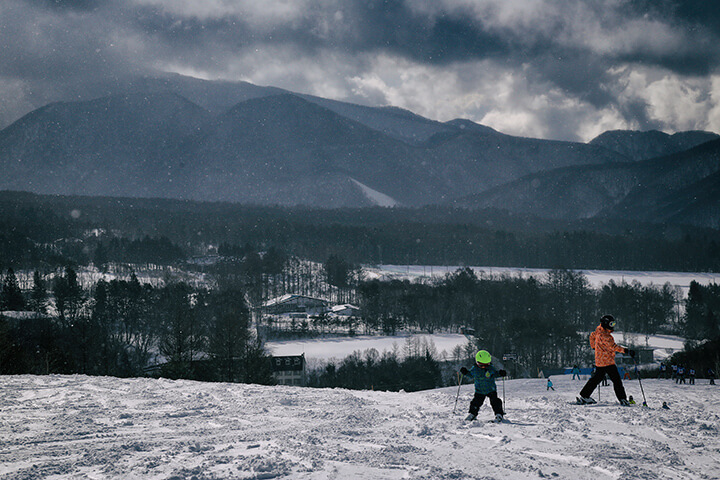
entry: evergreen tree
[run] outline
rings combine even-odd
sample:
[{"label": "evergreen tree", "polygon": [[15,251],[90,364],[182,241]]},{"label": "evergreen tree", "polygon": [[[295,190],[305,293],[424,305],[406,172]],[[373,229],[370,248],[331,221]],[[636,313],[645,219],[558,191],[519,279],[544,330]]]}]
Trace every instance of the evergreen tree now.
[{"label": "evergreen tree", "polygon": [[350,271],[352,270],[352,266],[342,258],[336,255],[330,255],[324,265],[326,279],[329,284],[337,287],[344,288],[348,286],[348,282]]},{"label": "evergreen tree", "polygon": [[80,312],[84,302],[84,293],[77,279],[77,274],[73,268],[68,266],[65,270],[65,276],[56,278],[53,290],[58,317],[62,326],[66,327],[72,324]]},{"label": "evergreen tree", "polygon": [[39,271],[35,269],[33,276],[33,285],[28,306],[32,311],[43,314],[47,313],[47,305],[48,297],[45,283]]},{"label": "evergreen tree", "polygon": [[171,378],[195,378],[195,365],[193,364],[204,345],[204,334],[200,324],[197,320],[191,302],[192,291],[186,283],[168,285],[163,291],[161,301],[162,308],[161,313],[163,321],[163,330],[160,345],[160,353],[167,358],[167,363],[163,369],[163,374]]},{"label": "evergreen tree", "polygon": [[1,292],[0,293],[0,310],[17,311],[25,310],[25,300],[24,298],[13,269],[9,268],[4,279]]},{"label": "evergreen tree", "polygon": [[691,281],[685,304],[684,326],[684,334],[686,338],[699,340],[703,338],[703,325],[707,317],[706,304],[704,297],[704,289],[697,281]]},{"label": "evergreen tree", "polygon": [[208,350],[213,357],[220,380],[228,382],[237,382],[241,377],[242,364],[241,360],[245,353],[245,347],[249,340],[250,315],[242,292],[238,290],[225,290],[209,297],[208,302],[209,323],[208,328]]}]

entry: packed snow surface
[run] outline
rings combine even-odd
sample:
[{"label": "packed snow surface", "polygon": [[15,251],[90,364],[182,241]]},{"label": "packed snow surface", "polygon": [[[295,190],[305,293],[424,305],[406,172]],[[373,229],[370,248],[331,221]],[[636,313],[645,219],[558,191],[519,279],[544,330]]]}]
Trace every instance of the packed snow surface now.
[{"label": "packed snow surface", "polygon": [[[500,397],[505,397],[509,424],[487,423],[492,416],[489,405],[482,406],[478,420],[468,425],[462,422],[474,387],[464,384],[454,409],[458,387],[411,393],[399,393],[179,381],[76,376],[0,376],[0,479],[522,479],[720,479],[720,398],[717,388],[701,378],[696,385],[677,385],[669,380],[646,379],[641,382],[651,408],[618,406],[608,386],[594,396],[601,401],[596,407],[571,405],[583,382],[566,376],[553,378],[556,391],[546,391],[544,378],[510,380],[498,383]],[[625,381],[629,394],[642,401],[638,380]],[[659,408],[663,400],[669,403],[669,411]]]}]

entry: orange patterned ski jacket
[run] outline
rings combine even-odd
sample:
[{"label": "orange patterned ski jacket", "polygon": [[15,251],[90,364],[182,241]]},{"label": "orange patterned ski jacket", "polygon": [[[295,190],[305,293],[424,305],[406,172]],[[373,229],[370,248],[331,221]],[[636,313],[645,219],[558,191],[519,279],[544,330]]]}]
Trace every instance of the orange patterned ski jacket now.
[{"label": "orange patterned ski jacket", "polygon": [[595,351],[595,363],[596,367],[603,367],[615,364],[615,352],[626,352],[626,349],[616,344],[610,332],[600,325],[590,335],[590,345]]}]

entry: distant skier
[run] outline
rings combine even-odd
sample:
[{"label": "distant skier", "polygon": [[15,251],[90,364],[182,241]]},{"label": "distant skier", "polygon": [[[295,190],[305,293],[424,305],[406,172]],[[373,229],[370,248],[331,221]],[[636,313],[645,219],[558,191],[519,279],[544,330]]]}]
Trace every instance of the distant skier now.
[{"label": "distant skier", "polygon": [[615,363],[615,352],[625,353],[634,358],[635,352],[626,348],[616,344],[611,334],[616,325],[616,321],[612,315],[606,315],[601,318],[600,323],[594,332],[591,333],[589,340],[591,346],[595,351],[595,360],[596,370],[581,391],[577,401],[580,404],[587,404],[598,403],[590,396],[605,376],[608,375],[613,383],[615,393],[618,400],[622,405],[629,405],[624,387],[619,372]]},{"label": "distant skier", "polygon": [[667,372],[667,366],[665,363],[661,363],[660,366],[660,368],[658,378],[666,378]]},{"label": "distant skier", "polygon": [[688,383],[691,385],[695,385],[696,372],[694,368],[689,368],[688,372],[689,374],[688,379]]},{"label": "distant skier", "polygon": [[628,403],[631,405],[635,405],[636,403],[636,402],[631,394],[628,398]]},{"label": "distant skier", "polygon": [[481,350],[477,352],[475,359],[476,363],[470,370],[462,366],[460,373],[474,379],[475,393],[469,408],[469,414],[466,418],[467,421],[473,421],[477,416],[480,408],[484,402],[485,398],[489,398],[490,403],[494,413],[496,422],[501,422],[504,417],[504,413],[502,401],[497,394],[497,387],[495,382],[495,378],[507,376],[506,370],[496,370],[491,364],[492,358],[489,352],[485,350]]},{"label": "distant skier", "polygon": [[707,373],[707,375],[709,379],[709,384],[711,385],[715,385],[715,373],[712,368],[708,368]]},{"label": "distant skier", "polygon": [[578,366],[579,365],[574,365],[572,371],[572,380],[573,380],[577,377],[578,380],[580,380],[580,370]]},{"label": "distant skier", "polygon": [[669,407],[667,403],[667,402],[664,401],[662,405],[662,408],[665,409],[669,409]]},{"label": "distant skier", "polygon": [[681,365],[679,365],[677,369],[677,374],[676,383],[679,384],[685,384],[685,367]]},{"label": "distant skier", "polygon": [[547,382],[546,391],[552,390],[555,391],[552,381],[548,377]]}]

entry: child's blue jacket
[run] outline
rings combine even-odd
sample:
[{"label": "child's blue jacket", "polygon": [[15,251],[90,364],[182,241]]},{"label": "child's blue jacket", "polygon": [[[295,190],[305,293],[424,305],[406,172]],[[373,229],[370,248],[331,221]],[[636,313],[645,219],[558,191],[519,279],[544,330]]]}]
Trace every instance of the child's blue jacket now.
[{"label": "child's blue jacket", "polygon": [[496,369],[491,365],[485,368],[478,367],[476,364],[469,371],[468,376],[474,378],[475,392],[484,395],[497,391],[495,380],[499,375]]}]

